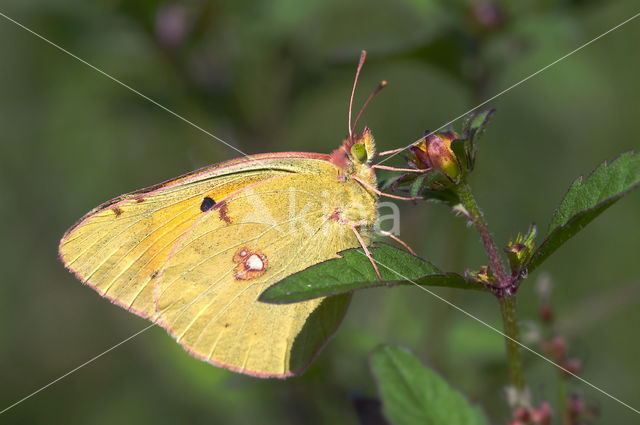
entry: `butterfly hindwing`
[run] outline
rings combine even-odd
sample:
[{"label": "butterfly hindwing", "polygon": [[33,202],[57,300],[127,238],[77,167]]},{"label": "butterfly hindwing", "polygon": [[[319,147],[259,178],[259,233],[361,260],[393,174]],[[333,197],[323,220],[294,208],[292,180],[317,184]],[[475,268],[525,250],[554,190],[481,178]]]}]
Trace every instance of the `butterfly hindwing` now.
[{"label": "butterfly hindwing", "polygon": [[[287,305],[272,305],[255,301],[262,291],[287,275],[336,256],[338,251],[358,246],[358,242],[352,230],[330,218],[335,205],[348,202],[349,195],[334,177],[316,176],[313,182],[333,195],[329,199],[304,189],[309,186],[309,175],[293,174],[267,180],[243,190],[224,202],[226,225],[219,229],[214,210],[201,218],[175,247],[168,259],[156,286],[156,300],[161,322],[187,350],[197,357],[231,369],[262,376],[286,376],[297,372],[308,364],[321,345],[337,326],[347,306],[348,297],[321,299]],[[315,327],[315,335],[304,335],[303,328],[311,315],[325,326]]]}]

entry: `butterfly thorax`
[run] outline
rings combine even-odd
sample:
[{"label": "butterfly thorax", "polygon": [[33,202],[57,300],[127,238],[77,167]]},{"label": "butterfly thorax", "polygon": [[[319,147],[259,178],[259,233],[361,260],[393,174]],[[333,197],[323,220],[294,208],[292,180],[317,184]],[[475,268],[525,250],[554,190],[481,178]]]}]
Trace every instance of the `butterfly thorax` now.
[{"label": "butterfly thorax", "polygon": [[363,235],[367,241],[377,217],[377,203],[378,199],[377,188],[377,180],[371,165],[372,159],[375,153],[375,143],[370,130],[366,128],[361,135],[353,135],[348,139],[344,141],[342,145],[331,153],[331,162],[339,168],[338,180],[344,182],[348,195],[348,202],[336,209],[333,218],[343,224],[355,224],[363,231]]}]

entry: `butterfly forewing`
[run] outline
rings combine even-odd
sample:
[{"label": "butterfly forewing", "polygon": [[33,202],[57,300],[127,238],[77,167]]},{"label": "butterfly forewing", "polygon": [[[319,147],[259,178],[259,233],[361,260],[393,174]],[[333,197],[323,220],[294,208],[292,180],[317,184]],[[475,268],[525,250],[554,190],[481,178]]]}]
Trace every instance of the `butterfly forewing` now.
[{"label": "butterfly forewing", "polygon": [[256,160],[232,161],[198,171],[162,184],[113,199],[85,215],[77,224],[67,231],[61,241],[59,250],[62,261],[84,282],[91,286],[102,295],[142,316],[152,318],[156,316],[153,301],[153,283],[171,250],[180,238],[202,214],[203,203],[207,197],[215,202],[249,185],[274,176],[296,172],[291,163],[278,163],[279,167],[270,167],[276,160],[258,155]]}]

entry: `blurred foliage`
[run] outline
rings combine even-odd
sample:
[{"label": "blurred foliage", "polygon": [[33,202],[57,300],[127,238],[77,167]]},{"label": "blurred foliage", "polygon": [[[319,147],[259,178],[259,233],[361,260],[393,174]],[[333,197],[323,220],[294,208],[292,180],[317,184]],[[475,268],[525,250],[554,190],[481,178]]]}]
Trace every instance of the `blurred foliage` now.
[{"label": "blurred foliage", "polygon": [[372,352],[371,365],[377,381],[386,417],[394,424],[399,425],[423,424],[428,425],[453,424],[478,425],[486,425],[487,421],[481,409],[476,406],[471,406],[462,394],[449,386],[447,382],[431,370],[423,365],[411,352],[403,348],[385,345],[381,345]]},{"label": "blurred foliage", "polygon": [[[382,78],[390,83],[367,110],[363,122],[371,127],[381,150],[407,145],[422,136],[424,129],[440,126],[636,13],[636,1],[539,0],[502,2],[400,0],[296,2],[290,0],[161,2],[157,1],[6,0],[0,11],[247,153],[293,150],[330,152],[346,134],[348,98],[360,49],[369,50],[355,102],[358,106]],[[0,287],[0,333],[2,337],[0,410],[145,327],[145,321],[109,303],[76,281],[56,259],[57,243],[64,230],[89,209],[114,196],[173,177],[194,168],[240,155],[10,22],[0,18],[0,179],[3,277]],[[368,353],[380,342],[404,344],[483,409],[493,423],[505,423],[509,415],[501,388],[507,381],[502,338],[426,294],[409,287],[359,292],[340,331],[305,375],[284,381],[255,379],[221,370],[191,358],[162,330],[154,327],[5,413],[0,421],[14,424],[209,423],[358,423],[358,405],[378,395],[367,364]],[[498,110],[480,146],[472,183],[497,240],[503,243],[534,220],[544,229],[572,179],[606,159],[639,145],[640,129],[637,124],[640,56],[628,54],[637,50],[640,22],[634,21],[488,104]],[[634,195],[610,210],[544,265],[557,283],[554,296],[558,320],[572,330],[572,345],[585,361],[583,376],[633,406],[639,406],[640,345],[635,337],[640,314],[638,303],[640,268],[637,258],[639,197]],[[422,256],[447,271],[487,263],[475,232],[438,205],[401,205],[403,238]],[[437,293],[493,325],[499,325],[498,304],[490,297],[441,289]],[[536,398],[554,399],[554,370],[538,358],[526,356],[529,383]],[[582,385],[571,388],[601,407],[600,423],[631,423],[636,414]],[[535,316],[536,301],[530,284],[520,288],[520,318]],[[592,318],[594,300],[608,300],[607,308]]]}]

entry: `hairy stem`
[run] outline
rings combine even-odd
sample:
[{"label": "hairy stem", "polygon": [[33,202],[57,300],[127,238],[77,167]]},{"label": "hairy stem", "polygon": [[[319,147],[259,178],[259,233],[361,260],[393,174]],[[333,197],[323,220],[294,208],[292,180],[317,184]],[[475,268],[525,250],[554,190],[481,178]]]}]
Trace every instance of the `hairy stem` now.
[{"label": "hairy stem", "polygon": [[507,295],[500,298],[500,304],[503,322],[504,332],[507,336],[505,339],[509,372],[510,378],[513,385],[521,394],[525,388],[523,372],[521,352],[518,342],[519,329],[516,314],[516,300],[515,295]]},{"label": "hairy stem", "polygon": [[469,186],[466,182],[461,182],[456,188],[458,194],[464,207],[469,213],[473,222],[479,233],[483,244],[488,255],[491,269],[498,280],[498,285],[503,288],[509,285],[510,281],[506,273],[496,246],[483,215],[478,206]]},{"label": "hairy stem", "polygon": [[470,216],[481,237],[484,247],[489,259],[491,269],[497,280],[497,286],[504,290],[495,292],[500,302],[505,337],[507,360],[511,382],[520,395],[524,396],[525,385],[520,347],[518,343],[519,339],[519,332],[516,311],[516,301],[515,294],[508,290],[511,281],[505,270],[496,246],[483,215],[478,206],[469,186],[465,181],[456,186],[456,190],[464,207]]}]

